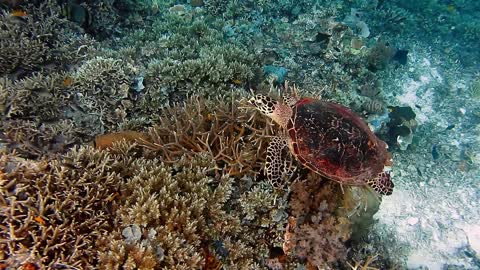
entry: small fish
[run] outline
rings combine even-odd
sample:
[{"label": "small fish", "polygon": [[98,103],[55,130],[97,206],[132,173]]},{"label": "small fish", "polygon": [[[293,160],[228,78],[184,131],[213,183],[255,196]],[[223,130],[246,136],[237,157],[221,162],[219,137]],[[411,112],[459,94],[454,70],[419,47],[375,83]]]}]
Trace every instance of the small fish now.
[{"label": "small fish", "polygon": [[448,126],[447,127],[445,130],[445,131],[452,130],[454,128],[455,128],[456,125],[454,124],[452,124]]},{"label": "small fish", "polygon": [[436,160],[440,157],[439,148],[440,147],[436,144],[433,144],[431,152],[433,159]]},{"label": "small fish", "polygon": [[92,19],[88,10],[83,6],[79,4],[75,3],[75,1],[71,0],[69,0],[68,2],[61,7],[61,12],[62,16],[66,17],[67,19],[76,23],[83,27],[87,27],[91,26],[92,23],[91,19]]},{"label": "small fish", "polygon": [[94,146],[98,149],[102,150],[107,149],[112,147],[114,143],[119,142],[123,140],[133,143],[134,142],[142,142],[146,143],[147,141],[147,135],[144,133],[133,131],[121,131],[119,132],[106,134],[97,136],[94,141]]},{"label": "small fish", "polygon": [[11,16],[16,17],[23,17],[27,16],[27,12],[21,9],[13,9],[11,13],[10,14]]},{"label": "small fish", "polygon": [[35,221],[40,224],[45,226],[46,225],[46,221],[40,216],[38,216],[34,218]]},{"label": "small fish", "polygon": [[73,78],[72,78],[68,76],[63,80],[63,84],[66,88],[67,87],[71,86],[73,82]]},{"label": "small fish", "polygon": [[39,269],[36,264],[30,262],[26,262],[28,263],[23,264],[20,269],[27,270],[34,270]]},{"label": "small fish", "polygon": [[242,83],[243,82],[239,79],[234,79],[232,82],[236,85],[241,85]]},{"label": "small fish", "polygon": [[417,166],[416,168],[417,172],[420,177],[422,177],[423,176],[421,171]]},{"label": "small fish", "polygon": [[202,269],[205,270],[218,270],[222,268],[222,262],[216,257],[214,253],[209,250],[208,245],[204,245],[203,248],[205,260],[205,263]]},{"label": "small fish", "polygon": [[448,4],[446,8],[448,12],[453,13],[457,10],[456,9],[455,5],[451,4]]}]

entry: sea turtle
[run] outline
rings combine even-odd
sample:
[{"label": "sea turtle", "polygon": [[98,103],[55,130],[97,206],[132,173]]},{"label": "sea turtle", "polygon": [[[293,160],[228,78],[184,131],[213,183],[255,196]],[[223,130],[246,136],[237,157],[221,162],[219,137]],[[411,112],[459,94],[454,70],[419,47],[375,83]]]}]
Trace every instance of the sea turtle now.
[{"label": "sea turtle", "polygon": [[389,172],[385,170],[386,166],[391,165],[391,157],[387,150],[387,145],[374,134],[363,120],[348,108],[342,105],[313,98],[298,98],[295,86],[290,91],[287,83],[284,91],[293,93],[284,97],[284,102],[279,102],[267,96],[259,95],[254,96],[248,101],[261,112],[272,119],[282,127],[283,133],[279,136],[273,137],[267,148],[267,157],[265,167],[267,176],[273,185],[281,183],[283,179],[285,164],[282,153],[286,146],[301,164],[322,176],[342,184],[353,185],[368,185],[382,195],[391,195],[394,185],[390,178]]}]

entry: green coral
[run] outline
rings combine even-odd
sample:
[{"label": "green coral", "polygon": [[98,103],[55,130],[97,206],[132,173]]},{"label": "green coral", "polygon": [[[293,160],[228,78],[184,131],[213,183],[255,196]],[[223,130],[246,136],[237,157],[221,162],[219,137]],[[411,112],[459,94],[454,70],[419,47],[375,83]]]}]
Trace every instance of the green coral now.
[{"label": "green coral", "polygon": [[[165,107],[169,102],[181,101],[187,96],[194,94],[205,96],[214,96],[231,92],[231,88],[238,88],[251,82],[259,71],[259,64],[256,56],[252,49],[234,40],[225,40],[223,32],[224,21],[217,19],[206,19],[201,15],[192,10],[186,10],[187,13],[183,15],[166,10],[144,29],[134,31],[123,38],[118,42],[118,47],[128,52],[129,57],[133,63],[143,68],[145,90],[139,95],[140,108],[147,114],[158,112],[159,108]],[[109,55],[114,56],[115,52],[107,51]]]}]

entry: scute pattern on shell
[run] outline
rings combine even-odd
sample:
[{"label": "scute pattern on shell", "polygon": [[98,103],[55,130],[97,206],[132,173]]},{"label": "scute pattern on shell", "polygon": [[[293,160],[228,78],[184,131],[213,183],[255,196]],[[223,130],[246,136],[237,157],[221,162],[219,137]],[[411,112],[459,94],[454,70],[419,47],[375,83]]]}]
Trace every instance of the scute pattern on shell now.
[{"label": "scute pattern on shell", "polygon": [[364,185],[368,179],[375,178],[377,174],[382,172],[388,156],[385,143],[377,138],[363,121],[346,107],[333,103],[307,98],[303,98],[297,102],[291,119],[287,127],[288,133],[291,138],[291,149],[293,154],[297,156],[298,160],[310,169],[325,177],[341,183],[357,185]]}]

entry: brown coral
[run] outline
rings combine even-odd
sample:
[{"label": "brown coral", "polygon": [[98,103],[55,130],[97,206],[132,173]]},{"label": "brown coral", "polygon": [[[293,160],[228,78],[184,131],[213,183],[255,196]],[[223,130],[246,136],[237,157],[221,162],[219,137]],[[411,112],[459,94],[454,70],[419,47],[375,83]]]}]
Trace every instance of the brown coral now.
[{"label": "brown coral", "polygon": [[378,41],[375,45],[375,46],[371,48],[367,56],[368,68],[373,71],[381,70],[386,68],[388,63],[391,61],[395,53],[395,49],[386,42],[382,41]]},{"label": "brown coral", "polygon": [[0,249],[4,261],[9,267],[16,268],[25,263],[34,263],[42,268],[75,267],[84,269],[92,267],[96,262],[96,252],[94,248],[97,238],[111,229],[113,218],[111,214],[116,203],[109,198],[119,190],[122,180],[108,154],[100,152],[87,148],[81,148],[73,151],[61,161],[41,161],[35,162],[2,153],[0,159],[0,222],[2,243]]},{"label": "brown coral", "polygon": [[[265,261],[271,261],[270,252],[282,246],[287,215],[288,196],[274,190],[266,181],[262,173],[266,147],[274,128],[265,118],[251,111],[241,109],[239,103],[233,99],[226,103],[222,100],[209,101],[192,98],[183,104],[167,108],[160,117],[158,124],[146,132],[146,136],[132,144],[125,141],[116,141],[105,150],[97,150],[90,147],[75,149],[62,158],[49,161],[33,162],[6,155],[2,155],[0,189],[2,238],[8,241],[0,247],[8,265],[16,267],[25,262],[33,263],[41,267],[68,266],[80,268],[124,269],[201,269],[209,262],[216,261],[228,269],[266,269]],[[337,184],[320,180],[317,175],[304,170],[297,172],[300,181],[293,185],[289,214],[296,224],[289,227],[288,252],[279,262],[289,267],[306,260],[310,265],[324,266],[345,258],[345,240],[349,238],[350,222],[344,217],[346,212],[335,211],[343,202],[342,192]]]},{"label": "brown coral", "polygon": [[0,131],[2,135],[2,140],[6,142],[9,150],[15,150],[24,157],[38,157],[53,153],[64,152],[72,145],[82,141],[75,135],[79,133],[73,122],[68,119],[62,119],[65,108],[69,103],[68,98],[68,87],[63,82],[66,75],[61,73],[52,73],[47,76],[36,73],[31,76],[17,81],[13,81],[6,78],[0,80],[0,91],[2,110],[0,114],[3,118],[0,127]]},{"label": "brown coral", "polygon": [[351,231],[350,226],[350,222],[346,217],[338,216],[336,212],[339,202],[343,198],[339,185],[323,180],[312,174],[305,180],[296,182],[292,186],[292,197],[290,203],[292,214],[287,231],[284,247],[285,252],[306,260],[311,265],[319,268],[328,267],[334,262],[344,260],[346,255],[346,249],[345,242],[349,239]]},{"label": "brown coral", "polygon": [[234,101],[235,97],[230,97],[231,101],[225,104],[221,97],[214,101],[209,101],[201,99],[191,99],[187,106],[175,106],[167,108],[160,117],[159,123],[149,130],[148,134],[153,145],[145,145],[150,149],[163,156],[166,163],[175,163],[183,154],[208,153],[213,156],[218,168],[226,171],[230,176],[241,177],[246,175],[257,176],[262,169],[265,156],[265,150],[269,140],[268,136],[273,134],[272,126],[265,119],[256,113],[251,113],[241,109],[241,105]]}]

